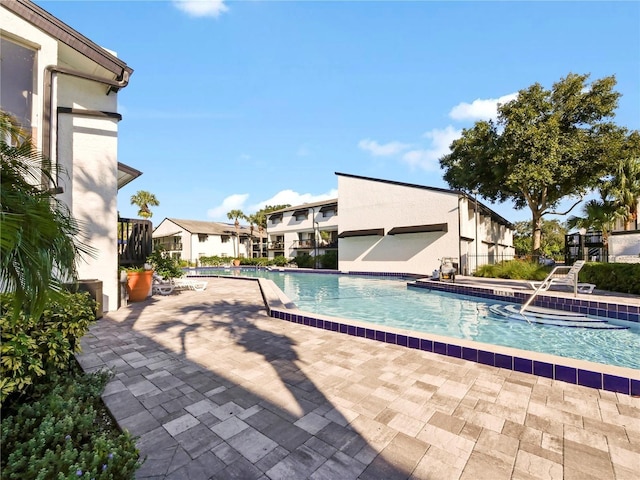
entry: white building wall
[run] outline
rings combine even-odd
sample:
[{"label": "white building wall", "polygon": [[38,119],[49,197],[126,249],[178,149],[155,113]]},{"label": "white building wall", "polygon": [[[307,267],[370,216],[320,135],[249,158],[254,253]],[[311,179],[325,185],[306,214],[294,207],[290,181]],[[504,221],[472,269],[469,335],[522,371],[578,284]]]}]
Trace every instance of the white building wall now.
[{"label": "white building wall", "polygon": [[[188,259],[192,262],[203,256],[216,256],[234,258],[234,249],[235,237],[231,236],[227,242],[223,242],[221,235],[208,234],[206,241],[201,242],[198,234],[193,234],[191,237],[191,257]],[[239,247],[239,252],[247,256],[247,251],[245,246],[241,240]]]},{"label": "white building wall", "polygon": [[[105,311],[117,309],[119,296],[117,236],[117,121],[113,119],[99,119],[66,115],[59,115],[58,138],[52,131],[52,145],[59,145],[59,150],[52,149],[52,156],[66,169],[68,178],[62,177],[59,184],[64,188],[64,193],[60,198],[67,203],[73,216],[83,224],[85,238],[80,238],[96,250],[95,257],[86,256],[78,262],[79,279],[97,279],[103,281],[103,307]],[[4,36],[37,50],[35,72],[37,76],[33,97],[33,115],[32,120],[38,149],[43,151],[42,134],[42,120],[45,66],[67,63],[74,58],[61,59],[57,40],[0,7],[0,22]],[[55,89],[53,99],[52,128],[56,127],[56,106],[117,112],[117,95],[113,93],[106,95],[106,86],[61,74],[55,81]],[[78,55],[77,64],[87,66],[87,60],[75,51],[71,55]],[[96,70],[87,73],[99,74]]]},{"label": "white building wall", "polygon": [[[343,176],[338,175],[340,232],[384,228],[385,237],[373,236],[341,238],[339,242],[339,270],[346,271],[399,272],[429,275],[439,264],[439,257],[460,257],[459,242],[458,198],[456,194]],[[438,232],[386,235],[393,227],[410,226],[447,223],[448,232]]]},{"label": "white building wall", "polygon": [[[297,219],[293,214],[296,210],[302,210],[305,206],[300,206],[290,211],[283,212],[283,217],[281,222],[274,224],[269,221],[267,224],[267,233],[269,242],[273,242],[277,236],[284,235],[284,252],[286,257],[293,258],[293,247],[298,244],[300,233],[304,238],[315,239],[318,243],[320,239],[319,231],[337,231],[340,212],[325,215],[320,211],[321,205],[308,208],[309,212],[306,218]],[[311,255],[315,255],[314,249],[300,249],[301,252],[306,252]],[[274,259],[274,250],[269,250],[267,258]],[[319,255],[324,253],[324,249],[319,248],[318,253]]]}]

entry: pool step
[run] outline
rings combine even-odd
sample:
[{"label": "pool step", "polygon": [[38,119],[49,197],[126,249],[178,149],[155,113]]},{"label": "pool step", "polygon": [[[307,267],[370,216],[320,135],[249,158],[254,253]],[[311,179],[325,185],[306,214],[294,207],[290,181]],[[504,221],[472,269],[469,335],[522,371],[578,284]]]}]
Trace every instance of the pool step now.
[{"label": "pool step", "polygon": [[626,327],[609,323],[606,319],[591,317],[585,314],[549,309],[538,307],[529,307],[524,314],[520,313],[520,306],[511,304],[504,305],[500,304],[489,305],[489,309],[494,315],[513,320],[526,321],[531,323],[579,328],[604,329],[625,329]]}]

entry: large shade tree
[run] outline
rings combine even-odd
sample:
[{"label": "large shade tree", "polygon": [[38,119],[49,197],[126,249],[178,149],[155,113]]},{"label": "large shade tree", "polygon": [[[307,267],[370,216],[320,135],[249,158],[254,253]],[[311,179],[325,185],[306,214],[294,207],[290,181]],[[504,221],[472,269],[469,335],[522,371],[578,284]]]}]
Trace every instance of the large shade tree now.
[{"label": "large shade tree", "polygon": [[[548,257],[556,259],[563,254],[567,229],[558,219],[543,220],[541,226],[541,246],[540,250],[542,254]],[[531,238],[532,234],[531,221],[519,221],[514,223],[515,229],[513,244],[517,255],[526,255],[530,253],[532,241]]]},{"label": "large shade tree", "polygon": [[573,197],[577,204],[585,194],[594,188],[603,175],[613,170],[614,153],[624,141],[624,131],[612,123],[620,94],[614,91],[616,82],[613,75],[587,83],[589,75],[570,74],[553,85],[549,91],[537,83],[519,92],[517,98],[498,107],[497,121],[478,121],[472,128],[463,130],[462,136],[451,144],[451,152],[440,159],[440,165],[445,171],[444,178],[452,188],[477,192],[483,197],[492,201],[512,200],[516,209],[529,208],[532,216],[532,249],[534,254],[540,254],[542,219],[545,214],[567,214],[555,211],[561,200]]}]

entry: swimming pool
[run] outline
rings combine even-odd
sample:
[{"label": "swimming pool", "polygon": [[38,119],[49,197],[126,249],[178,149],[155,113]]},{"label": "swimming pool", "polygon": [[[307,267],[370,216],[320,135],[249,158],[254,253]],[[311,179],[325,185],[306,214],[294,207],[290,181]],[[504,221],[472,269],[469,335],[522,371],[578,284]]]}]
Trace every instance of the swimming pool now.
[{"label": "swimming pool", "polygon": [[407,288],[407,279],[351,276],[347,275],[268,271],[248,269],[227,271],[204,269],[198,269],[195,274],[238,275],[271,279],[302,311],[367,322],[372,324],[434,334],[605,364],[636,369],[640,369],[640,325],[628,323],[630,329],[618,330],[596,330],[539,325],[505,319],[495,316],[487,308],[498,301],[431,291]]}]

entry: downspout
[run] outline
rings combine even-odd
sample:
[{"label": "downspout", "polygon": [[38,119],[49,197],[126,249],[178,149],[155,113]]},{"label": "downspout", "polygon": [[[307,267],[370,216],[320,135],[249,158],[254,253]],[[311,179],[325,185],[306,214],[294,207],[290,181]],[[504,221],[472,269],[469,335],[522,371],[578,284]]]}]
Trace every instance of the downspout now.
[{"label": "downspout", "polygon": [[[109,86],[107,94],[127,86],[129,82],[130,75],[128,71],[123,70],[119,80],[114,80],[55,65],[50,65],[45,67],[43,109],[43,119],[42,123],[43,135],[42,152],[45,157],[51,159],[52,146],[52,113],[54,110],[54,74],[61,74],[96,82]],[[57,130],[57,121],[55,127]]]}]

